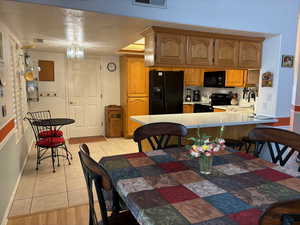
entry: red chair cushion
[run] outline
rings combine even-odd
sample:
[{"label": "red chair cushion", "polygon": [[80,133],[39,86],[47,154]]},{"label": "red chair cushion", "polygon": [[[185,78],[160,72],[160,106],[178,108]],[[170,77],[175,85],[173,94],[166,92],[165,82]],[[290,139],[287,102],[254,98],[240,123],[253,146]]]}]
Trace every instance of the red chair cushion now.
[{"label": "red chair cushion", "polygon": [[44,138],[38,141],[36,144],[37,145],[41,147],[56,147],[61,145],[65,143],[65,141],[63,137],[47,137],[49,138]]},{"label": "red chair cushion", "polygon": [[63,132],[60,130],[45,130],[47,131],[42,131],[39,133],[39,137],[43,138],[50,137],[59,137],[63,136]]}]

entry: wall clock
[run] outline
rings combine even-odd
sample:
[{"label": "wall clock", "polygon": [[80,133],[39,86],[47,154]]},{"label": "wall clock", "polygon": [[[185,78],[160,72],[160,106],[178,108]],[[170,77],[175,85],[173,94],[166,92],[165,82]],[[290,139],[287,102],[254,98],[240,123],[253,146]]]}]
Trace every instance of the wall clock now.
[{"label": "wall clock", "polygon": [[111,62],[107,64],[107,68],[109,72],[112,72],[116,71],[116,64],[112,62]]}]

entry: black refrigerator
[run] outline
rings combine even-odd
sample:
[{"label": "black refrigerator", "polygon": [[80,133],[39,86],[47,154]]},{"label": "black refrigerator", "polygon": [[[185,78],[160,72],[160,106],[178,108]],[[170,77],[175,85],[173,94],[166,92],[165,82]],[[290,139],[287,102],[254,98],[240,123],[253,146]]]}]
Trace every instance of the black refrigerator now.
[{"label": "black refrigerator", "polygon": [[154,114],[166,114],[183,113],[183,95],[184,71],[163,71],[151,70],[149,76],[150,81],[149,84],[149,113],[153,115]]}]

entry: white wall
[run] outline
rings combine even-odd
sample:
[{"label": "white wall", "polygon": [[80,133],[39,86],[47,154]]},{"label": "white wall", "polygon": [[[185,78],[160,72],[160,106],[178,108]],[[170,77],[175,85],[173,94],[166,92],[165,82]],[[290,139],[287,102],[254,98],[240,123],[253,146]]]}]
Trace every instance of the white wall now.
[{"label": "white wall", "polygon": [[[46,52],[36,51],[30,51],[30,54],[34,63],[38,65],[38,60],[53,60],[55,65],[55,82],[49,82],[39,81],[39,89],[40,93],[55,93],[58,95],[55,97],[40,97],[40,102],[30,102],[30,110],[33,111],[46,110],[50,110],[53,117],[68,117],[68,111],[67,107],[68,99],[67,61],[65,54],[61,53]],[[102,101],[103,105],[101,109],[102,116],[104,113],[104,106],[113,104],[118,105],[120,104],[120,83],[119,60],[119,56],[104,56],[94,57],[92,58],[97,58],[100,60],[101,72],[100,74],[101,78],[101,89],[103,97]],[[114,62],[117,66],[117,70],[114,72],[109,72],[107,69],[107,64],[110,62]],[[104,115],[102,122],[104,123]]]},{"label": "white wall", "polygon": [[[109,105],[120,105],[120,79],[119,60],[119,56],[102,56],[101,59],[101,75],[103,91],[103,102],[104,106]],[[112,62],[116,63],[117,67],[116,71],[114,72],[109,72],[107,69],[107,63]]]},{"label": "white wall", "polygon": [[279,48],[281,40],[281,36],[274,36],[276,37],[269,38],[264,41],[263,49],[262,62],[261,74],[267,72],[271,72],[274,74],[273,87],[261,87],[261,78],[260,80],[259,99],[258,97],[256,113],[263,114],[271,116],[276,116],[277,98],[276,91],[278,90],[279,82],[279,66],[278,62],[280,59],[280,48]]},{"label": "white wall", "polygon": [[[85,1],[83,5],[81,0],[75,0],[71,1],[65,0],[28,0],[18,0],[24,2],[29,2],[60,6],[68,8],[79,9],[119,15],[143,18],[154,20],[207,27],[241,31],[258,32],[269,34],[276,35],[275,39],[267,40],[264,47],[265,55],[263,62],[263,68],[262,72],[269,71],[274,73],[275,85],[272,90],[261,91],[261,105],[268,104],[272,104],[272,106],[265,108],[261,108],[262,113],[280,117],[285,117],[289,116],[290,112],[292,89],[292,79],[293,70],[289,68],[286,69],[278,68],[281,63],[280,54],[295,54],[295,48],[299,8],[300,0],[289,1],[288,4],[284,1],[280,0],[254,0],[250,1],[232,0],[191,0],[187,1],[177,0],[168,0],[166,9],[136,6],[132,5],[132,0],[101,0],[95,1],[91,0]],[[284,91],[284,94],[277,95],[275,91]],[[266,58],[269,55],[271,59]]]},{"label": "white wall", "polygon": [[[0,224],[4,223],[8,212],[11,199],[22,171],[28,151],[29,150],[33,140],[32,132],[31,131],[30,126],[25,126],[24,132],[21,138],[16,139],[16,129],[12,130],[0,144],[0,214]],[[18,44],[18,41],[10,31],[5,25],[0,23],[0,31],[3,32],[5,37],[4,46],[5,55],[4,62],[1,66],[4,73],[6,83],[5,92],[5,98],[0,98],[0,104],[7,104],[7,113],[8,113],[6,117],[2,117],[2,114],[0,114],[0,130],[10,119],[15,118],[15,114],[13,110],[13,84],[12,71],[10,71],[9,52],[9,45],[8,38],[13,38]],[[24,106],[26,111],[26,102],[23,102]],[[25,89],[25,85],[21,88]]]},{"label": "white wall", "polygon": [[[50,109],[53,117],[66,117],[66,107],[65,103],[66,99],[66,91],[65,87],[66,81],[66,66],[65,58],[64,54],[58,53],[52,53],[36,51],[30,51],[29,53],[32,58],[33,64],[38,65],[38,60],[49,60],[54,61],[55,68],[54,66],[55,82],[41,81],[39,83],[39,92],[45,96],[39,98],[39,102],[30,102],[30,110],[33,111],[47,110]],[[45,95],[48,93],[56,93],[56,97],[46,97]],[[38,74],[35,75],[38,76]]]}]

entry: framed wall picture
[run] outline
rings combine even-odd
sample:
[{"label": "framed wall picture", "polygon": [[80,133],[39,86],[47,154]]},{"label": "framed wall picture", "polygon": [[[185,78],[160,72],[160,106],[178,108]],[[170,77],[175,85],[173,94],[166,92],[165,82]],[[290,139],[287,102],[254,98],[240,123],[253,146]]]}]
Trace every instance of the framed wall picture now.
[{"label": "framed wall picture", "polygon": [[294,56],[290,55],[282,55],[282,62],[281,66],[284,67],[293,67],[294,63]]},{"label": "framed wall picture", "polygon": [[3,38],[4,40],[3,36],[3,32],[0,31],[0,63],[3,63],[4,61],[4,43],[2,42],[4,42]]},{"label": "framed wall picture", "polygon": [[38,63],[39,68],[40,66],[41,71],[39,73],[39,81],[55,81],[54,68],[54,61],[44,60],[39,60]]},{"label": "framed wall picture", "polygon": [[271,72],[266,72],[262,74],[262,87],[272,87],[273,85],[273,73]]}]

